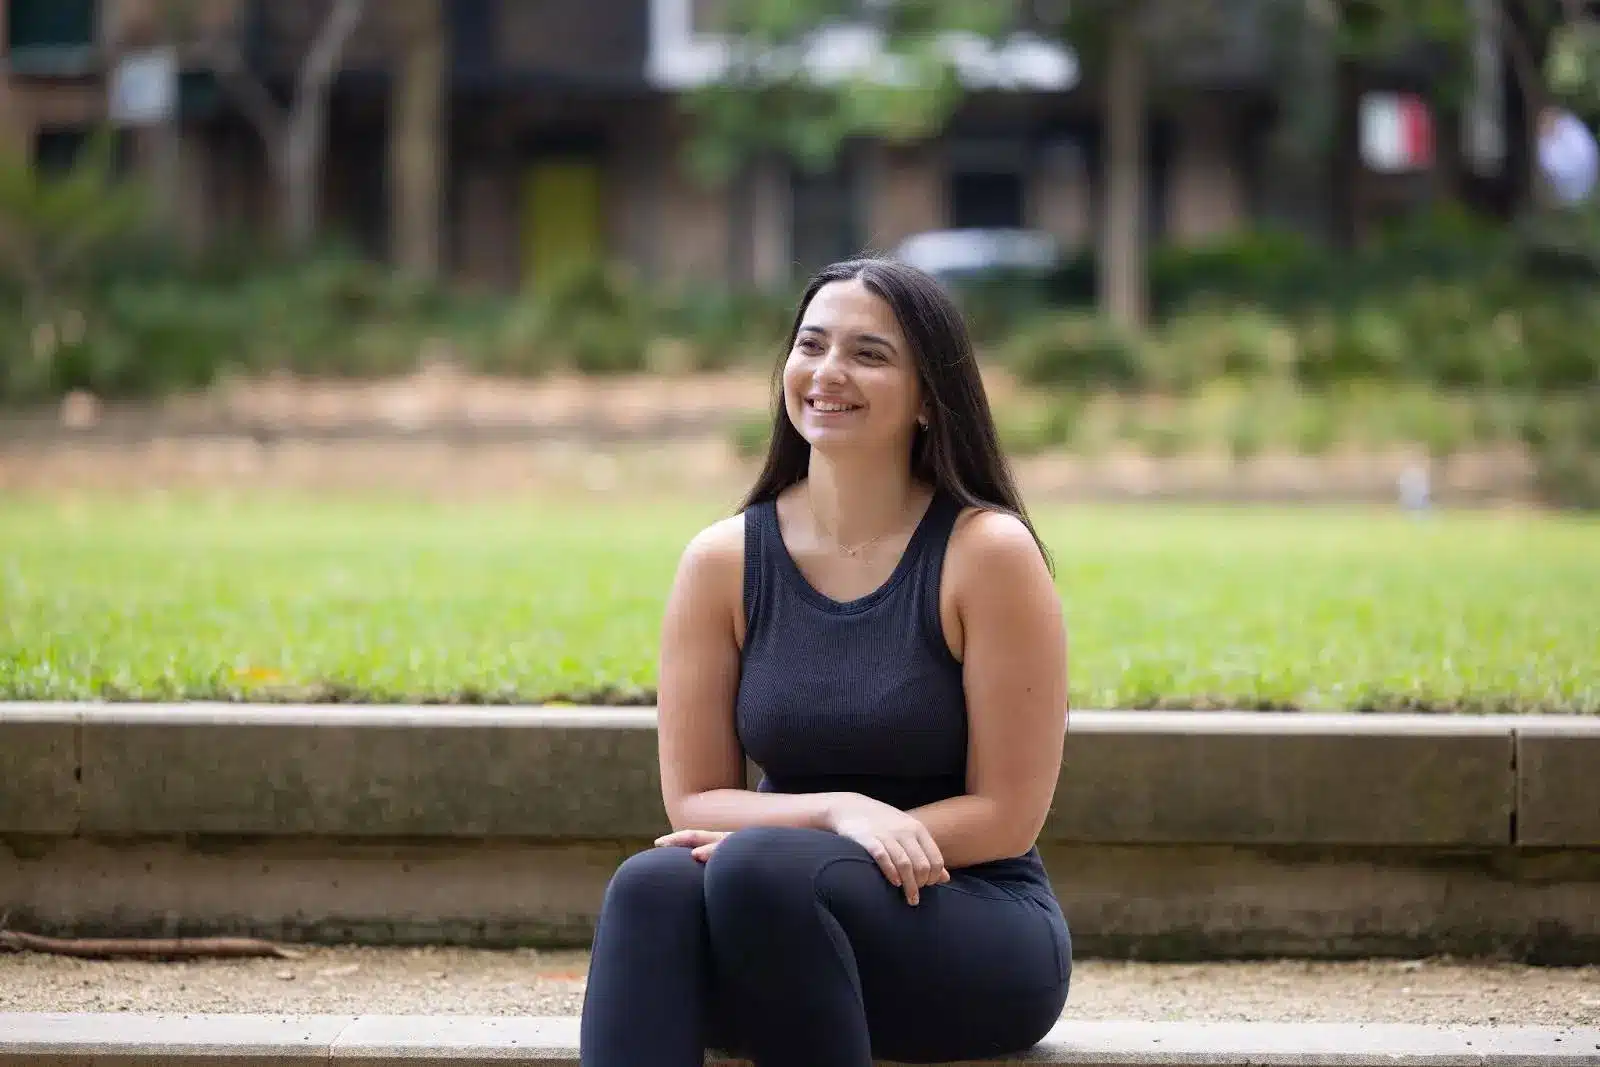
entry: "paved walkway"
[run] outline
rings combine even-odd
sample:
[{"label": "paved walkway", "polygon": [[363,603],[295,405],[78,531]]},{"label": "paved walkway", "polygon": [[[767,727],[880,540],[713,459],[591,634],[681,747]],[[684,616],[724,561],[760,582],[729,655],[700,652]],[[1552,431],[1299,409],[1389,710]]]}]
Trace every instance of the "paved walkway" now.
[{"label": "paved walkway", "polygon": [[[0,955],[0,1012],[144,1013],[148,1012],[519,1016],[576,1014],[581,1008],[587,957],[576,952],[499,952],[430,948],[317,948],[298,960],[242,960],[181,963],[95,962],[36,955]],[[1066,1016],[1068,1020],[1334,1022],[1476,1025],[1600,1026],[1600,968],[1540,968],[1431,960],[1403,961],[1158,964],[1080,960]]]}]

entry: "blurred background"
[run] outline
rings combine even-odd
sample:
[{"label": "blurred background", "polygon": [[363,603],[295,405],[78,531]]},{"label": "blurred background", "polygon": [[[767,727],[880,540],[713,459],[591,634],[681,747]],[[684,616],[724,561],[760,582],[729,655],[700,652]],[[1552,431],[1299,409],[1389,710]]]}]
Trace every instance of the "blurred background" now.
[{"label": "blurred background", "polygon": [[[414,444],[435,430],[461,445],[562,438],[588,454],[626,440],[663,470],[739,479],[766,434],[767,377],[806,272],[864,250],[895,254],[933,270],[958,290],[971,316],[1009,444],[1037,484],[1062,493],[1596,503],[1600,310],[1594,119],[1600,112],[1600,8],[1584,0],[901,0],[10,0],[1,6],[0,319],[0,485],[132,476],[130,449],[176,477],[215,467],[286,477],[287,443],[342,437],[350,447],[301,466],[383,476],[350,442],[397,429]],[[572,463],[565,444],[552,468],[609,484],[629,463]]]}]

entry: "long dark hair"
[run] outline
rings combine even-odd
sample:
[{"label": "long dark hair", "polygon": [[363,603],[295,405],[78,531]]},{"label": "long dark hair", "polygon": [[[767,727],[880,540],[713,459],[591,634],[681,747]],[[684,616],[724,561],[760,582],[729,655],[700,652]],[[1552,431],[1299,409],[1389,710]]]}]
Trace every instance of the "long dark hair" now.
[{"label": "long dark hair", "polygon": [[834,263],[811,277],[799,301],[784,351],[774,374],[775,406],[773,427],[763,468],[740,506],[741,510],[771,499],[807,477],[811,446],[789,420],[783,394],[782,370],[811,300],[825,284],[856,279],[890,305],[912,350],[924,395],[929,399],[928,428],[916,431],[909,459],[912,475],[949,495],[962,506],[1009,512],[1025,524],[1053,574],[1052,559],[1025,508],[1004,452],[978,369],[965,319],[951,297],[935,279],[917,268],[891,259],[863,258]]}]

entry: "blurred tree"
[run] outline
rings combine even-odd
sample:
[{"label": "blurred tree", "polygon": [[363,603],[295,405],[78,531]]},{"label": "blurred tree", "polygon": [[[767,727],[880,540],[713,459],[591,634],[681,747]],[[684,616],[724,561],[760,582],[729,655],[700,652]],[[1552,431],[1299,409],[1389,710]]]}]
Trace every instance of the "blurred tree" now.
[{"label": "blurred tree", "polygon": [[389,0],[394,5],[399,34],[399,68],[391,97],[390,141],[391,201],[396,263],[401,269],[423,280],[435,280],[440,269],[441,225],[441,184],[446,37],[441,0]]},{"label": "blurred tree", "polygon": [[[892,142],[918,140],[937,133],[960,103],[965,92],[948,45],[951,34],[975,34],[994,42],[1020,26],[1021,0],[723,0],[719,28],[732,40],[731,61],[724,77],[690,94],[690,109],[698,121],[690,158],[702,176],[725,178],[754,156],[776,150],[807,167],[826,166],[847,138],[866,135]],[[1259,0],[1076,0],[1061,7],[1055,30],[1105,89],[1104,219],[1101,228],[1100,308],[1123,327],[1142,329],[1148,314],[1145,247],[1147,81],[1149,51],[1192,51],[1210,46],[1241,7]],[[826,62],[828,27],[848,22],[872,27],[877,47],[871,69],[838,72],[806,59],[818,52]]]},{"label": "blurred tree", "polygon": [[325,144],[328,98],[347,45],[365,15],[366,0],[331,0],[327,13],[300,62],[288,103],[280,103],[260,75],[245,60],[243,43],[248,5],[234,0],[165,0],[166,21],[174,40],[180,43],[187,61],[209,69],[260,136],[277,196],[284,240],[292,251],[305,251],[315,239],[319,221],[319,178]]},{"label": "blurred tree", "polygon": [[[783,153],[809,169],[826,166],[847,138],[862,136],[910,142],[938,133],[965,94],[939,34],[966,31],[994,40],[1018,25],[1020,0],[720,0],[718,28],[732,41],[729,67],[722,78],[690,94],[689,107],[697,122],[690,160],[701,175],[720,180],[761,154]],[[1344,71],[1424,45],[1447,57],[1440,69],[1462,75],[1429,91],[1438,97],[1465,92],[1466,55],[1476,28],[1465,0],[1074,0],[1060,5],[1054,31],[1079,57],[1086,76],[1105,88],[1102,186],[1106,191],[1098,274],[1100,309],[1122,327],[1142,329],[1148,314],[1145,244],[1146,165],[1144,145],[1152,54],[1168,69],[1215,48],[1246,19],[1261,19],[1284,99],[1299,98],[1302,144],[1353,135],[1353,114],[1340,124],[1322,103],[1305,106],[1310,83],[1302,63],[1308,52],[1331,52]],[[1582,0],[1491,0],[1488,8],[1509,56],[1526,105],[1521,129],[1534,133],[1533,117],[1548,96],[1542,57],[1553,34],[1560,45],[1551,52],[1551,81],[1600,86],[1600,38]],[[822,41],[828,28],[848,21],[877,31],[878,58],[872,70],[831,71],[806,63],[806,44]],[[1520,151],[1515,158],[1526,163],[1534,154]]]}]

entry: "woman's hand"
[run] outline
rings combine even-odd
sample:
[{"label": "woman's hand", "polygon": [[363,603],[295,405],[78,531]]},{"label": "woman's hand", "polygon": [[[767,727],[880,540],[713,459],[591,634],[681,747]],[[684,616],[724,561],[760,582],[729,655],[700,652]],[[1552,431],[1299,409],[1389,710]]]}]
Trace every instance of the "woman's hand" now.
[{"label": "woman's hand", "polygon": [[921,887],[946,883],[951,879],[941,853],[930,832],[919,820],[897,808],[858,794],[839,794],[830,805],[827,814],[828,829],[861,844],[873,858],[890,882],[904,891],[908,904],[918,905]]},{"label": "woman's hand", "polygon": [[668,847],[673,846],[690,848],[692,857],[702,862],[708,859],[719,843],[730,834],[726,831],[714,831],[687,829],[670,833],[655,840],[655,845],[659,847]]}]

